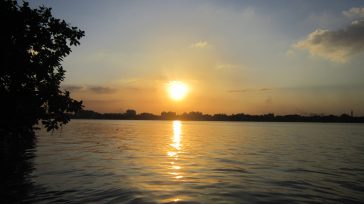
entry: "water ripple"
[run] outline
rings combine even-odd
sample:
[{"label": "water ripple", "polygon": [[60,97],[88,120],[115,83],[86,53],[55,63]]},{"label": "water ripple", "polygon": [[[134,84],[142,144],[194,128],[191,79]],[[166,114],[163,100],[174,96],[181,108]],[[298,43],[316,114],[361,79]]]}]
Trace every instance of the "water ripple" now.
[{"label": "water ripple", "polygon": [[19,201],[42,203],[213,203],[357,203],[364,202],[364,159],[364,127],[359,125],[341,124],[277,123],[189,122],[155,121],[108,121],[76,120],[67,125],[60,134],[50,134],[43,131],[39,132],[37,147],[29,150],[29,160],[33,167],[30,174],[25,176],[28,184],[24,186],[28,195]]}]

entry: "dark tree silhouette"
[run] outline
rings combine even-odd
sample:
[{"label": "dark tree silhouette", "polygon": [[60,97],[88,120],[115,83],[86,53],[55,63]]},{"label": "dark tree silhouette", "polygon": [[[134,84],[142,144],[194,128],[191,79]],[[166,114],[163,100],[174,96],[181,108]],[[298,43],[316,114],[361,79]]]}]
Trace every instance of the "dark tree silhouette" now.
[{"label": "dark tree silhouette", "polygon": [[56,129],[65,124],[70,120],[69,114],[77,112],[82,109],[82,101],[77,101],[71,98],[69,92],[61,89],[60,84],[64,79],[65,71],[61,64],[62,60],[71,52],[70,46],[74,46],[79,45],[79,39],[84,36],[84,32],[75,27],[72,27],[64,21],[53,17],[50,8],[42,7],[35,9],[30,8],[28,3],[24,2],[22,5],[18,5],[16,0],[0,0],[0,19],[1,23],[0,42],[0,47],[1,51],[0,58],[0,96],[1,100],[0,125],[0,134],[26,133],[33,132],[33,128],[39,121],[49,130]]},{"label": "dark tree silhouette", "polygon": [[129,118],[133,118],[136,117],[137,114],[135,110],[131,109],[129,109],[125,112],[125,116]]}]

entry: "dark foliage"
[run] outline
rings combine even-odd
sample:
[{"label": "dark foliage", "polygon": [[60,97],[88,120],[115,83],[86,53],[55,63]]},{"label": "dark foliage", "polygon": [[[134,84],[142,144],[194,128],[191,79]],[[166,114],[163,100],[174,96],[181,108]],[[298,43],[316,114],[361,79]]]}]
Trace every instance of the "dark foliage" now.
[{"label": "dark foliage", "polygon": [[61,64],[62,60],[71,52],[70,46],[75,46],[79,45],[79,39],[84,36],[84,32],[75,27],[72,27],[64,21],[53,17],[50,8],[42,7],[35,9],[30,8],[26,2],[21,5],[17,5],[17,1],[9,0],[2,0],[0,3],[0,19],[2,28],[0,34],[0,47],[1,51],[0,60],[0,96],[1,100],[0,131],[3,135],[15,134],[19,135],[19,132],[32,132],[34,127],[39,121],[49,130],[56,129],[65,124],[70,120],[69,113],[75,113],[82,109],[82,101],[77,101],[71,98],[68,91],[61,90],[60,84],[64,79],[65,71]]}]

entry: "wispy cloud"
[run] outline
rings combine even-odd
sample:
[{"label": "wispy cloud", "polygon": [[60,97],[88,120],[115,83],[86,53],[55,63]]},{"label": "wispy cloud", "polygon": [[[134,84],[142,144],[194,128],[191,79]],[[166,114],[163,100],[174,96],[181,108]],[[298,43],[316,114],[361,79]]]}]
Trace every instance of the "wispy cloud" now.
[{"label": "wispy cloud", "polygon": [[226,92],[233,93],[244,93],[249,92],[264,91],[269,91],[273,89],[267,88],[262,88],[260,89],[235,89],[229,90]]},{"label": "wispy cloud", "polygon": [[358,20],[353,22],[345,28],[333,31],[320,29],[313,32],[309,34],[306,38],[302,40],[297,42],[294,47],[302,49],[307,49],[311,55],[315,55],[333,61],[333,62],[346,63],[350,57],[364,51],[364,20]]},{"label": "wispy cloud", "polygon": [[262,91],[268,91],[273,90],[268,88],[263,88],[259,90]]},{"label": "wispy cloud", "polygon": [[89,87],[89,90],[96,93],[100,94],[104,94],[113,93],[117,90],[116,89],[108,87],[98,86],[91,86],[93,87]]},{"label": "wispy cloud", "polygon": [[243,93],[248,92],[253,90],[250,89],[232,89],[234,90],[229,90],[226,92],[233,93]]},{"label": "wispy cloud", "polygon": [[113,93],[117,91],[117,89],[109,87],[103,86],[90,86],[72,85],[63,85],[63,89],[64,89],[71,92],[92,92],[98,94],[106,94]]},{"label": "wispy cloud", "polygon": [[358,18],[364,17],[364,7],[361,8],[357,7],[353,7],[355,8],[350,8],[352,9],[348,10],[342,12],[344,16],[345,15],[347,17],[351,18],[355,18],[360,17]]},{"label": "wispy cloud", "polygon": [[196,48],[204,48],[208,47],[209,44],[205,41],[199,41],[194,43],[189,47]]},{"label": "wispy cloud", "polygon": [[215,69],[218,70],[219,70],[234,69],[238,67],[238,65],[232,64],[220,64],[216,66]]},{"label": "wispy cloud", "polygon": [[84,87],[83,86],[73,85],[64,85],[63,88],[64,89],[71,92],[78,91],[80,91],[84,89]]}]

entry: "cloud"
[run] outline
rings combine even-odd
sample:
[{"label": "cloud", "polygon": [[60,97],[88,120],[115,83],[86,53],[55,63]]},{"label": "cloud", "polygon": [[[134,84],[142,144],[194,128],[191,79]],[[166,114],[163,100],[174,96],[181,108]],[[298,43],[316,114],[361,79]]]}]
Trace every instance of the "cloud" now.
[{"label": "cloud", "polygon": [[117,90],[112,88],[100,86],[91,86],[93,87],[89,87],[89,90],[96,93],[101,94],[113,93]]},{"label": "cloud", "polygon": [[345,63],[352,56],[364,51],[364,20],[358,20],[353,22],[345,28],[334,31],[320,29],[315,31],[311,33],[304,39],[296,43],[294,47],[302,49],[307,49],[311,55],[316,55],[334,62]]},{"label": "cloud", "polygon": [[232,90],[228,90],[227,92],[232,93],[243,93],[248,92],[253,90],[250,89],[236,89]]},{"label": "cloud", "polygon": [[261,91],[269,91],[273,89],[267,88],[262,88],[260,89],[237,89],[229,90],[226,92],[233,93],[244,93],[248,92]]},{"label": "cloud", "polygon": [[215,69],[218,70],[222,70],[233,69],[238,68],[238,65],[230,64],[220,64],[216,66]]},{"label": "cloud", "polygon": [[345,15],[346,17],[353,18],[360,17],[364,17],[364,7],[361,8],[355,7],[353,8],[352,8],[349,10],[344,11],[342,12],[344,16]]},{"label": "cloud", "polygon": [[201,41],[194,43],[190,46],[193,48],[206,48],[208,45],[209,44],[205,41]]},{"label": "cloud", "polygon": [[63,88],[68,91],[72,92],[76,91],[80,91],[84,89],[84,87],[83,86],[71,85],[64,85]]},{"label": "cloud", "polygon": [[263,88],[259,90],[262,91],[268,91],[273,90],[268,88]]},{"label": "cloud", "polygon": [[113,93],[117,91],[117,89],[103,86],[89,86],[71,85],[63,85],[63,88],[68,91],[73,92],[93,92],[99,94],[104,94]]}]

